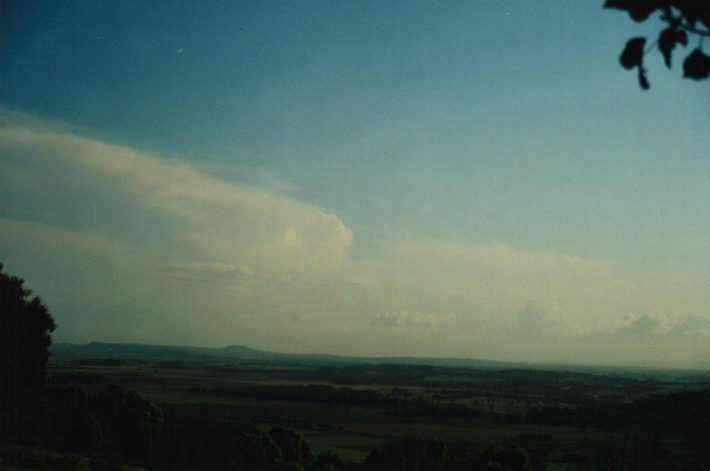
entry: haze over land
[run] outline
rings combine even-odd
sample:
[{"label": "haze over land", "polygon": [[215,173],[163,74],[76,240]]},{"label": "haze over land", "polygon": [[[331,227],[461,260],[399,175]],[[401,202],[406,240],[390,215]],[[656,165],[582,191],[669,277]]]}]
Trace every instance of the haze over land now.
[{"label": "haze over land", "polygon": [[683,81],[677,68],[668,72],[659,57],[648,60],[653,89],[644,93],[617,61],[625,39],[648,28],[592,2],[563,3],[502,2],[371,4],[340,2],[224,4],[207,8],[200,2],[157,3],[148,10],[129,4],[17,2],[0,12],[0,259],[7,272],[21,275],[48,305],[59,325],[54,338],[66,342],[110,341],[215,346],[242,344],[265,350],[374,356],[469,357],[501,360],[690,366],[708,364],[710,349],[710,104],[708,84]]}]

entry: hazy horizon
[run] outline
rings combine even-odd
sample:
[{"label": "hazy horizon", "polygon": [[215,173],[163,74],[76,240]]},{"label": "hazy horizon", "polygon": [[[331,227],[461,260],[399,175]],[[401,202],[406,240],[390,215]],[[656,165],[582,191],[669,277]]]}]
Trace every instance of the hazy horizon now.
[{"label": "hazy horizon", "polygon": [[[225,350],[236,348],[262,353],[297,357],[301,356],[312,357],[331,357],[357,361],[388,360],[396,360],[395,364],[412,365],[422,364],[429,365],[429,361],[444,362],[442,366],[449,367],[454,366],[445,362],[463,363],[465,368],[469,367],[464,364],[470,362],[470,366],[474,367],[476,363],[521,366],[531,367],[535,369],[553,368],[592,369],[597,370],[610,369],[654,371],[688,371],[707,373],[710,363],[702,362],[691,364],[658,363],[654,364],[644,363],[604,362],[600,363],[590,362],[566,362],[562,360],[557,362],[513,360],[500,360],[488,358],[470,357],[433,357],[409,355],[376,356],[372,355],[347,355],[335,353],[313,351],[296,353],[285,351],[261,349],[253,346],[241,344],[234,344],[214,346],[154,343],[108,342],[93,341],[82,343],[54,341],[50,347],[50,351],[60,345],[80,348],[92,345],[152,347],[186,349]],[[136,358],[144,358],[140,354],[136,354]],[[145,360],[151,360],[146,355]],[[424,363],[417,363],[420,359]]]},{"label": "hazy horizon", "polygon": [[655,50],[647,58],[651,91],[641,91],[633,75],[619,66],[618,55],[629,36],[657,33],[657,23],[635,24],[623,12],[601,9],[602,2],[508,2],[426,3],[276,2],[154,3],[148,10],[137,3],[77,2],[8,3],[0,13],[0,254],[6,272],[22,276],[49,307],[58,325],[55,342],[108,342],[212,346],[247,345],[258,350],[346,355],[463,358],[524,362],[697,367],[710,359],[710,98],[708,83],[683,80],[678,58],[669,72]]}]

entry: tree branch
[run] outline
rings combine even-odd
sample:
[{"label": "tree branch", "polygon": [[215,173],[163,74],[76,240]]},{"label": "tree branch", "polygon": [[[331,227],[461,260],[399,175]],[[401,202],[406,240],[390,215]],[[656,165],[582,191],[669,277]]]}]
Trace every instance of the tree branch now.
[{"label": "tree branch", "polygon": [[678,26],[682,29],[690,33],[691,33],[706,37],[710,37],[710,31],[706,31],[698,29],[685,23],[682,23]]}]

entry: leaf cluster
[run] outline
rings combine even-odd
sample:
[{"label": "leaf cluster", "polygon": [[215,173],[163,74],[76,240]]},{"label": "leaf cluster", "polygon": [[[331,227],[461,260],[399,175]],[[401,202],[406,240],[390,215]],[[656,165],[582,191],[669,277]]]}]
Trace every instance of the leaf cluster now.
[{"label": "leaf cluster", "polygon": [[[606,0],[604,7],[626,11],[635,22],[644,22],[658,11],[665,26],[660,32],[654,46],[659,50],[667,67],[671,69],[673,52],[677,46],[687,47],[692,36],[698,37],[698,45],[686,57],[683,63],[684,78],[703,80],[710,77],[710,57],[702,51],[702,39],[710,35],[710,3],[706,0]],[[628,40],[619,58],[622,67],[628,70],[637,70],[639,84],[642,89],[650,89],[644,65],[644,55],[650,51],[645,49],[647,39],[643,37],[633,37]]]}]

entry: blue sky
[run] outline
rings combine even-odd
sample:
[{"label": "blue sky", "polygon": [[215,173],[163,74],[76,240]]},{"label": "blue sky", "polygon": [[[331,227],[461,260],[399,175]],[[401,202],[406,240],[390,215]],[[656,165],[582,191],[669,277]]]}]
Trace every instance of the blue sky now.
[{"label": "blue sky", "polygon": [[0,13],[0,258],[9,272],[22,274],[49,305],[58,322],[57,340],[82,342],[96,340],[217,345],[240,343],[259,348],[306,352],[483,357],[520,360],[679,365],[707,364],[710,329],[710,148],[708,83],[682,80],[678,55],[670,72],[654,50],[647,57],[651,90],[641,92],[633,74],[620,68],[617,55],[630,35],[656,34],[657,24],[635,25],[623,12],[602,10],[596,2],[179,2],[76,2],[7,2]]}]

